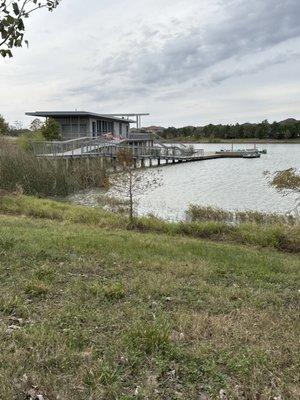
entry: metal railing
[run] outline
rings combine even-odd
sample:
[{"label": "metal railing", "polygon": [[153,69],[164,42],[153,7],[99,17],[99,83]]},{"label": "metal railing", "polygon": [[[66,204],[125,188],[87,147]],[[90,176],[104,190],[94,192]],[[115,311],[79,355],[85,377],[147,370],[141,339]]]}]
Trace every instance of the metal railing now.
[{"label": "metal railing", "polygon": [[95,138],[83,137],[85,138],[74,139],[66,141],[61,141],[41,142],[35,141],[31,142],[32,148],[35,155],[40,156],[51,156],[56,157],[60,156],[77,155],[82,155],[88,153],[92,151],[98,147],[112,142],[106,140],[101,137]]},{"label": "metal railing", "polygon": [[165,147],[145,146],[125,146],[121,144],[115,145],[108,144],[105,146],[103,146],[92,152],[92,154],[107,157],[116,158],[121,150],[130,150],[134,158],[182,158],[190,158],[204,156],[204,149],[198,150],[192,154],[184,149],[185,150],[181,149],[176,146]]},{"label": "metal railing", "polygon": [[32,142],[32,146],[35,156],[58,157],[66,157],[99,156],[116,158],[119,151],[123,149],[130,150],[134,158],[190,158],[202,156],[204,155],[204,149],[193,151],[192,149],[179,147],[176,145],[163,146],[156,142],[154,146],[143,146],[129,145],[127,141],[108,140],[102,137],[94,138],[84,137],[86,138],[75,139],[62,142],[53,141],[51,142]]},{"label": "metal railing", "polygon": [[89,142],[90,138],[86,137],[82,137],[84,138],[73,139],[65,141],[32,141],[31,143],[33,151],[35,155],[56,155],[70,151],[80,148]]},{"label": "metal railing", "polygon": [[154,140],[154,135],[152,133],[148,132],[138,132],[136,133],[129,133],[128,137],[125,139],[132,140]]}]

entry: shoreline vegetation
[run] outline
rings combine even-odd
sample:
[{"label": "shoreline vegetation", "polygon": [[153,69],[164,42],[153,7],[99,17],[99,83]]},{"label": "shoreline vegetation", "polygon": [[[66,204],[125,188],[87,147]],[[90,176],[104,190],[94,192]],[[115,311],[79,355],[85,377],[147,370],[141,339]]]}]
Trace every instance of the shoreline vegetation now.
[{"label": "shoreline vegetation", "polygon": [[238,144],[278,144],[300,144],[300,138],[285,140],[287,139],[254,139],[250,138],[236,139],[228,139],[208,138],[189,136],[182,137],[170,138],[164,139],[169,143],[197,143],[202,144],[200,143],[227,144],[233,144],[231,143]]},{"label": "shoreline vegetation", "polygon": [[66,196],[80,190],[89,189],[96,187],[103,187],[107,178],[107,167],[106,162],[99,158],[91,159],[93,160],[77,159],[68,161],[61,159],[38,158],[31,153],[25,144],[25,149],[18,144],[12,144],[6,141],[0,140],[0,189],[8,191],[13,191],[18,190],[22,193],[44,197]]},{"label": "shoreline vegetation", "polygon": [[153,216],[139,217],[134,217],[134,224],[129,224],[130,220],[125,214],[113,213],[100,208],[96,208],[74,205],[66,202],[62,202],[21,195],[17,193],[13,196],[4,194],[0,198],[0,213],[16,215],[74,223],[83,223],[109,229],[127,229],[145,233],[149,232],[174,236],[178,235],[221,242],[225,242],[273,248],[283,252],[300,253],[300,224],[292,217],[288,218],[275,214],[268,215],[256,212],[239,212],[240,223],[232,224],[228,222],[229,212],[208,207],[191,206],[187,213],[191,221],[169,222],[157,218]]},{"label": "shoreline vegetation", "polygon": [[[164,141],[170,143],[203,143],[226,144],[233,144],[231,143],[238,144],[300,144],[300,138],[288,139],[264,139],[244,138],[232,139],[210,138],[194,136],[181,136],[179,137],[170,137],[164,138]],[[22,142],[23,136],[19,137],[11,136],[2,136],[1,139],[2,143],[8,142],[12,145],[18,144],[18,142]],[[26,144],[26,135],[24,135],[24,141]]]},{"label": "shoreline vegetation", "polygon": [[[282,121],[270,123],[267,119],[259,123],[214,124],[210,124],[203,126],[195,126],[171,127],[166,128],[159,126],[153,126],[141,128],[140,131],[153,132],[157,134],[164,140],[168,142],[189,143],[216,143],[225,144],[234,142],[237,143],[253,144],[282,143],[300,143],[300,121],[293,118],[289,118]],[[61,140],[59,127],[55,121],[50,119],[44,124],[38,119],[33,120],[29,129],[17,129],[17,127],[10,127],[0,114],[0,137],[5,138],[12,143],[17,142],[26,144],[27,139],[52,140]],[[132,133],[136,132],[136,128],[132,128]]]},{"label": "shoreline vegetation", "polygon": [[232,141],[251,142],[256,141],[260,142],[265,141],[269,142],[278,141],[282,141],[286,142],[295,141],[300,142],[300,121],[292,118],[283,121],[270,123],[266,119],[260,123],[229,124],[225,125],[219,124],[217,125],[211,124],[204,126],[187,126],[179,128],[171,127],[161,130],[160,135],[167,140],[175,140],[179,139],[181,141],[188,140],[192,140],[197,142],[206,141],[214,143],[215,142]]},{"label": "shoreline vegetation", "polygon": [[32,391],[47,400],[61,398],[77,400],[88,398],[111,400],[204,399],[215,400],[224,392],[229,399],[245,399],[298,398],[297,382],[299,345],[295,317],[298,304],[299,256],[291,251],[298,251],[299,227],[272,223],[250,223],[231,226],[221,221],[211,221],[171,224],[153,218],[137,218],[135,228],[128,229],[128,217],[95,209],[21,195],[1,195],[0,200],[0,274],[2,294],[0,298],[0,391],[0,398],[27,398]]}]

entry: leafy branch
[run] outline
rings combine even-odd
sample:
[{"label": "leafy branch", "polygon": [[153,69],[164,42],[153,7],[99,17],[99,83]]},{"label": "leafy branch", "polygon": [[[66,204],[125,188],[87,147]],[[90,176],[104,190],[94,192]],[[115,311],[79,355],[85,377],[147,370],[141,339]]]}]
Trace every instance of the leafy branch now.
[{"label": "leafy branch", "polygon": [[15,0],[17,1],[0,0],[0,55],[3,57],[11,57],[13,56],[11,48],[22,47],[24,42],[28,47],[28,41],[24,39],[25,31],[25,25],[24,20],[30,16],[34,12],[39,9],[46,8],[50,11],[53,11],[59,4],[61,0],[45,0],[41,1],[35,0]]}]

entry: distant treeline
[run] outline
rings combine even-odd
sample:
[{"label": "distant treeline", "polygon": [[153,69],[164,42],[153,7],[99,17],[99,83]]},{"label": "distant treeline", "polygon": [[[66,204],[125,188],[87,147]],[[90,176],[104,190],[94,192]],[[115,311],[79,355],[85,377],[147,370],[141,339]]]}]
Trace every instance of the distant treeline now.
[{"label": "distant treeline", "polygon": [[284,121],[270,123],[266,120],[260,123],[254,124],[249,123],[230,125],[216,125],[210,124],[203,127],[198,127],[188,126],[180,128],[170,127],[159,133],[164,139],[192,137],[196,139],[203,138],[207,138],[212,141],[215,139],[244,139],[248,138],[261,139],[275,139],[279,140],[286,139],[294,139],[300,137],[300,121],[293,119],[289,119]]}]

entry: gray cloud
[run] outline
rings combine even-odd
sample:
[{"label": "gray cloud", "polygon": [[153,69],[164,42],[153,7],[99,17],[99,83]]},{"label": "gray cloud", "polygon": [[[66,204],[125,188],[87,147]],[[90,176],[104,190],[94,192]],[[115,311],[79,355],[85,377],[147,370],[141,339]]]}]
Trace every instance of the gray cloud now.
[{"label": "gray cloud", "polygon": [[249,74],[254,74],[258,72],[262,71],[271,65],[274,66],[284,63],[291,60],[299,59],[300,53],[284,51],[280,53],[270,57],[267,59],[261,61],[257,61],[252,65],[245,65],[240,67],[236,67],[230,70],[225,71],[223,70],[210,74],[210,83],[214,83],[218,84],[224,81],[233,77],[237,77],[242,76]]},{"label": "gray cloud", "polygon": [[29,49],[18,49],[13,59],[0,61],[0,91],[6,94],[0,98],[0,113],[11,121],[24,118],[24,112],[31,109],[84,109],[102,112],[117,112],[148,111],[154,116],[149,118],[149,124],[202,124],[211,122],[273,119],[283,119],[290,116],[299,117],[300,101],[299,83],[300,53],[300,0],[121,0],[109,1],[89,0],[89,5],[82,1],[64,0],[54,14],[39,12],[35,18],[29,19],[27,33],[30,44]]},{"label": "gray cloud", "polygon": [[[172,26],[164,26],[159,29],[152,29],[144,27],[143,34],[134,41],[131,36],[128,46],[106,58],[97,68],[102,78],[93,80],[92,85],[72,89],[71,93],[89,92],[93,98],[98,98],[101,89],[101,98],[116,94],[110,84],[113,79],[118,78],[120,86],[118,90],[118,96],[124,96],[146,94],[157,88],[166,87],[188,81],[201,82],[203,74],[220,63],[230,59],[238,61],[242,58],[252,54],[255,58],[258,53],[271,49],[287,40],[300,36],[300,0],[254,0],[250,2],[246,0],[240,0],[228,1],[224,0],[220,3],[219,12],[215,21],[207,23],[199,18],[195,23],[195,18],[191,18],[191,26],[188,18],[180,25],[181,31],[173,33]],[[258,60],[257,66],[235,68],[236,76],[257,71],[279,61],[275,56],[268,60]],[[212,83],[220,82],[234,75],[225,69],[214,74],[211,79]]]}]

